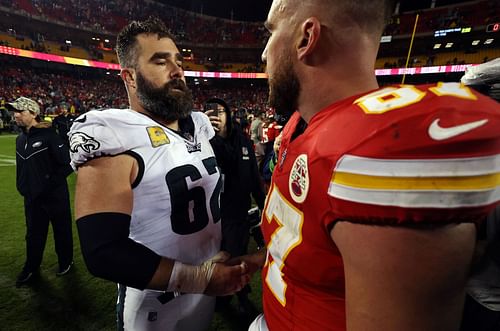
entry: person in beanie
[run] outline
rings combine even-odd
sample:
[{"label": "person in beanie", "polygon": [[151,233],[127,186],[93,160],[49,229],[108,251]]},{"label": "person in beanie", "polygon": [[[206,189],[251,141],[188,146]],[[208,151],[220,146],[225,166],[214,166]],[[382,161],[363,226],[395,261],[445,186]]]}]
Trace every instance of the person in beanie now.
[{"label": "person in beanie", "polygon": [[[220,201],[222,236],[222,249],[234,257],[247,254],[247,250],[250,237],[250,224],[247,219],[248,212],[251,207],[253,197],[260,211],[264,208],[265,194],[263,184],[258,170],[257,161],[252,149],[252,141],[243,133],[241,128],[231,115],[230,107],[224,100],[217,98],[210,98],[206,104],[206,112],[217,135],[211,141],[217,161],[222,173],[223,183]],[[239,302],[239,311],[244,317],[253,318],[256,311],[248,297],[251,288],[247,285],[236,294]],[[231,296],[217,298],[217,308],[222,310],[228,307],[231,300]]]},{"label": "person in beanie", "polygon": [[41,264],[48,232],[49,221],[52,225],[59,266],[55,275],[62,276],[69,272],[73,263],[73,247],[71,213],[68,188],[66,178],[72,172],[68,148],[52,128],[50,123],[41,121],[40,116],[40,108],[36,101],[21,96],[13,102],[6,104],[7,108],[13,111],[16,122],[23,130],[16,140],[16,167],[17,189],[24,198],[26,226],[26,260],[23,268],[16,280],[16,286],[20,286],[31,281],[38,272]]}]

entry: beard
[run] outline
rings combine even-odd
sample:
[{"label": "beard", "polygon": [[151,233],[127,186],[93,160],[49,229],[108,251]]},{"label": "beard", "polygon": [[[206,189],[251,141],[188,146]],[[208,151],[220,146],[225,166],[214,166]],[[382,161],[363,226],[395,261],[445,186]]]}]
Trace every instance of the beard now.
[{"label": "beard", "polygon": [[288,118],[298,109],[298,99],[301,87],[297,76],[294,70],[290,56],[285,56],[279,63],[272,77],[269,78],[269,106],[274,108],[278,115]]},{"label": "beard", "polygon": [[[171,122],[177,120],[186,118],[191,114],[193,107],[192,93],[186,85],[184,81],[180,79],[175,79],[166,83],[161,87],[157,88],[139,72],[137,72],[137,96],[143,108],[150,113],[167,122]],[[174,89],[180,90],[182,92],[174,91]]]}]

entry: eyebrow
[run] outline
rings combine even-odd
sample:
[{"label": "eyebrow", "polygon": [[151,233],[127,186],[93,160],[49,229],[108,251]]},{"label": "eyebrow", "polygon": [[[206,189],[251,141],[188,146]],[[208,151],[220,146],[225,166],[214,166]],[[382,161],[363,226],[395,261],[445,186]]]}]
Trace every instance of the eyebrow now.
[{"label": "eyebrow", "polygon": [[[167,59],[172,57],[172,53],[168,52],[156,52],[151,56],[150,61],[154,61],[158,59]],[[179,53],[175,53],[174,58],[175,56],[175,60],[183,62],[183,58],[181,54]]]}]

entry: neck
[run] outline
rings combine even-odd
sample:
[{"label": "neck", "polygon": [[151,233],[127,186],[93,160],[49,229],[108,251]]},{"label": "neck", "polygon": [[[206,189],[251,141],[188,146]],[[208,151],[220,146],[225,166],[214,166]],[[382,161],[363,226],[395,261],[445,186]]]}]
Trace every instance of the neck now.
[{"label": "neck", "polygon": [[[298,100],[298,110],[304,120],[308,123],[311,118],[317,113],[331,104],[361,93],[379,88],[374,71],[374,65],[377,48],[370,52],[370,44],[365,44],[364,47],[353,49],[346,48],[346,53],[339,56],[331,56],[319,65],[315,66],[302,67],[302,72],[298,72],[299,77],[302,77],[300,96]],[[365,48],[365,53],[357,51]]]},{"label": "neck", "polygon": [[[326,77],[321,78],[317,76],[312,83],[309,89],[305,83],[302,89],[298,102],[298,110],[304,120],[308,123],[311,118],[317,113],[332,104],[352,96],[378,88],[378,84],[373,74],[371,76],[367,76],[362,79],[353,79],[353,77],[346,77],[342,79]],[[317,82],[319,81],[323,82],[318,86]]]}]

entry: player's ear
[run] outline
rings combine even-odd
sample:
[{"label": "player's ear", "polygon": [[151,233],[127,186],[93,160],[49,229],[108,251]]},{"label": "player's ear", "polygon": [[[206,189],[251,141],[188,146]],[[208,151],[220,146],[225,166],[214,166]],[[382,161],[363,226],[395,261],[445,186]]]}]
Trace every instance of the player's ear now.
[{"label": "player's ear", "polygon": [[319,20],[315,17],[310,17],[303,22],[300,29],[300,38],[297,47],[297,52],[298,60],[303,61],[307,60],[307,57],[313,53],[317,46],[321,31],[321,25]]},{"label": "player's ear", "polygon": [[120,75],[122,79],[128,87],[131,87],[136,88],[136,79],[135,70],[130,68],[125,68],[120,70]]}]

